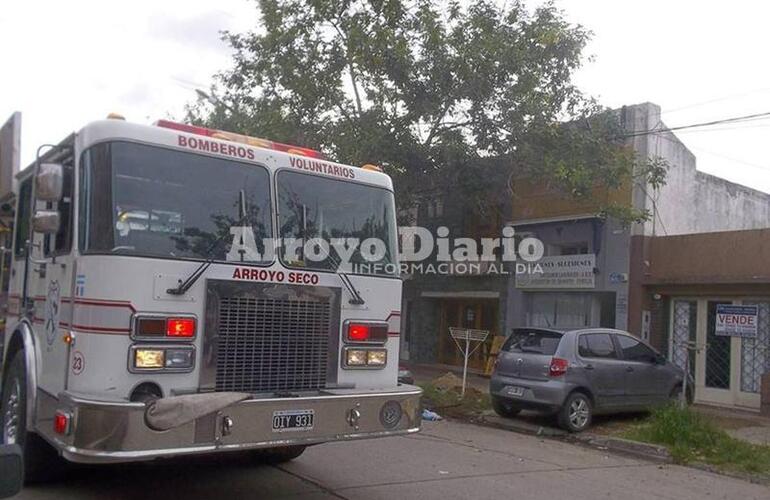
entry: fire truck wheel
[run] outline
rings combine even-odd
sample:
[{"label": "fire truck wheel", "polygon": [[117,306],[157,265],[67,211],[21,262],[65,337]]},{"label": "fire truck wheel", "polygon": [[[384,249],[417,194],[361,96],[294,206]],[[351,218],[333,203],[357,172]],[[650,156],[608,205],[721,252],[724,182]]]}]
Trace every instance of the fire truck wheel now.
[{"label": "fire truck wheel", "polygon": [[50,445],[34,432],[26,431],[26,375],[24,351],[17,351],[8,367],[2,391],[2,403],[0,407],[0,420],[2,420],[2,439],[4,443],[17,443],[24,449],[25,473],[25,482],[29,483],[53,481],[61,478],[64,474],[66,463]]},{"label": "fire truck wheel", "polygon": [[255,457],[261,462],[269,464],[278,464],[290,461],[300,456],[306,448],[305,446],[284,446],[286,447],[269,448],[255,451]]}]

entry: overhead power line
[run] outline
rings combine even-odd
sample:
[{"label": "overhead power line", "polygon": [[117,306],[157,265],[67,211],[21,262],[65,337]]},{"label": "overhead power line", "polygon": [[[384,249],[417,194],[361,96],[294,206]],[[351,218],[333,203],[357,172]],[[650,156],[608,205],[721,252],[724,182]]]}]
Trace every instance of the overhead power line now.
[{"label": "overhead power line", "polygon": [[770,117],[770,112],[763,112],[754,114],[717,120],[674,127],[655,128],[648,130],[632,132],[624,135],[627,138],[670,132],[710,126],[728,123],[739,123]]},{"label": "overhead power line", "polygon": [[719,97],[707,100],[689,104],[680,107],[669,109],[664,109],[663,114],[669,114],[710,104],[746,96],[759,93],[770,92],[770,88],[761,88]]}]

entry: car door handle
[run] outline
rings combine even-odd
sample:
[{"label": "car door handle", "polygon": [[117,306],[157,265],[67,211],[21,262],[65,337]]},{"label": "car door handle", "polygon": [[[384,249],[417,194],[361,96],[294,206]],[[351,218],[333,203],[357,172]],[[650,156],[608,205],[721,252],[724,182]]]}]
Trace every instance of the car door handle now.
[{"label": "car door handle", "polygon": [[630,366],[628,366],[627,368],[626,366],[626,371],[629,372],[633,372],[634,370],[634,368]]},{"label": "car door handle", "polygon": [[593,370],[594,368],[595,367],[591,364],[587,364],[583,367],[587,370]]}]

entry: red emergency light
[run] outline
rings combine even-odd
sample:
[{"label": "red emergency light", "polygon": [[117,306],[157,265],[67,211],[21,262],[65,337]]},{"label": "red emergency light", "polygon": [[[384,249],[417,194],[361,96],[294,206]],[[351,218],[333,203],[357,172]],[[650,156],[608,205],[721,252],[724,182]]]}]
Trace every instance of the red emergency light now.
[{"label": "red emergency light", "polygon": [[372,321],[346,321],[344,326],[345,334],[345,341],[351,343],[385,343],[388,338],[388,324],[384,322]]},{"label": "red emergency light", "polygon": [[369,325],[365,324],[350,324],[348,328],[348,340],[358,342],[363,342],[369,340],[370,336],[370,329]]},{"label": "red emergency light", "polygon": [[58,434],[64,435],[69,434],[70,426],[70,415],[61,411],[57,411],[54,416],[54,432]]},{"label": "red emergency light", "polygon": [[171,129],[192,134],[198,135],[245,144],[256,147],[275,150],[291,154],[320,159],[325,159],[324,155],[319,151],[311,149],[268,140],[264,139],[220,130],[180,123],[167,120],[159,120],[154,124],[159,127]]},{"label": "red emergency light", "polygon": [[189,318],[168,318],[166,322],[166,335],[170,337],[194,337],[196,328],[195,319]]}]

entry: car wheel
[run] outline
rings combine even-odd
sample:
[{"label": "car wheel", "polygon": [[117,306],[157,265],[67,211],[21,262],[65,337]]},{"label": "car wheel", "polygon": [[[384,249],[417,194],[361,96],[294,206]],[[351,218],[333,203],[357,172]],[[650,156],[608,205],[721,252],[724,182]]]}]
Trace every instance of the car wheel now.
[{"label": "car wheel", "polygon": [[502,398],[496,397],[492,397],[492,405],[494,410],[498,415],[502,417],[509,418],[514,417],[520,413],[521,409],[516,407],[513,403],[509,401]]},{"label": "car wheel", "polygon": [[254,453],[256,458],[261,462],[269,464],[278,464],[287,462],[299,457],[304,452],[306,448],[305,446],[286,446],[284,447],[268,448],[254,451]]},{"label": "car wheel", "polygon": [[26,372],[24,352],[20,350],[16,352],[8,367],[2,391],[2,403],[0,403],[0,419],[2,423],[2,439],[4,444],[17,444],[24,450],[25,482],[29,483],[54,481],[63,477],[66,463],[51,446],[35,433],[28,431],[26,427]]},{"label": "car wheel", "polygon": [[592,419],[592,404],[588,396],[580,392],[574,392],[568,396],[559,413],[559,423],[562,428],[573,433],[581,432],[590,426]]}]

